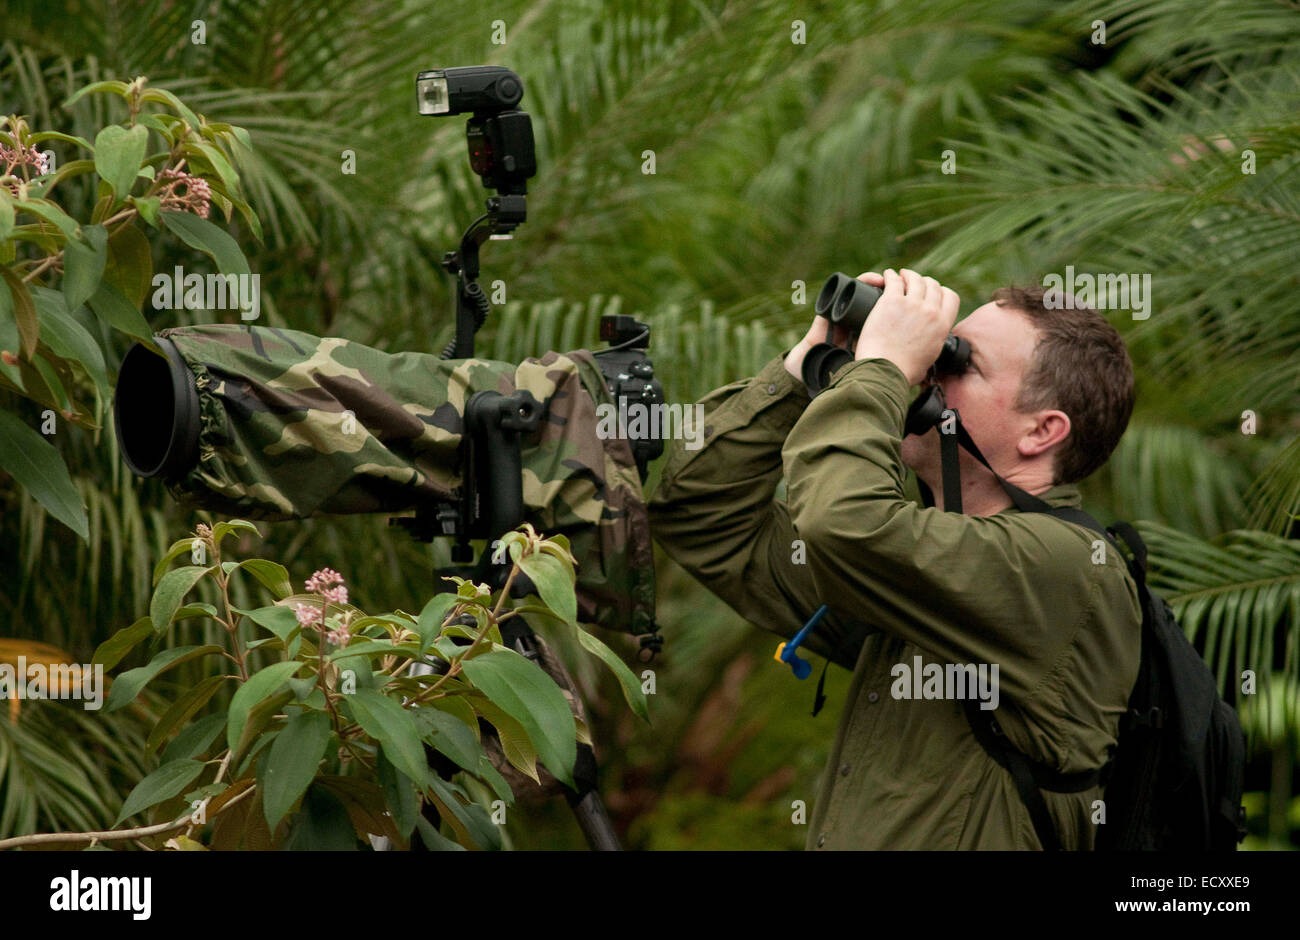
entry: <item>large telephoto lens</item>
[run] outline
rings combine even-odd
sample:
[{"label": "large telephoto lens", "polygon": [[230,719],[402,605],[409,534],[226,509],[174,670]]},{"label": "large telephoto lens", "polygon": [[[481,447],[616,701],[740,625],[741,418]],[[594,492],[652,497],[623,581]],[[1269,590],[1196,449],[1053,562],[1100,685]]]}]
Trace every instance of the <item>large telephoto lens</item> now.
[{"label": "large telephoto lens", "polygon": [[132,471],[142,477],[175,477],[189,470],[197,459],[199,431],[199,403],[193,375],[172,342],[161,336],[154,339],[164,355],[159,355],[142,344],[133,346],[122,362],[114,405],[114,420],[117,438],[123,458]]}]

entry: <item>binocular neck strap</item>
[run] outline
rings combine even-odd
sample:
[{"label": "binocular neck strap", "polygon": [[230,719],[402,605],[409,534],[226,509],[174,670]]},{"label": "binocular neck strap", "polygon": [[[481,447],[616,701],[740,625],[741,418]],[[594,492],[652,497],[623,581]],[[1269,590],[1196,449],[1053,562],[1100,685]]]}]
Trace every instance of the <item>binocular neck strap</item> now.
[{"label": "binocular neck strap", "polygon": [[[946,511],[962,512],[961,484],[958,446],[963,448],[992,473],[1017,508],[1023,512],[1046,512],[1051,508],[1046,502],[1004,480],[994,471],[973,440],[962,422],[959,412],[955,409],[945,409],[933,423],[939,432],[942,484]],[[934,506],[933,493],[927,484],[918,478],[918,483],[924,505],[928,507]],[[954,426],[952,431],[946,431],[943,425],[948,419],[950,415]],[[940,394],[935,386],[923,393],[922,397]]]}]

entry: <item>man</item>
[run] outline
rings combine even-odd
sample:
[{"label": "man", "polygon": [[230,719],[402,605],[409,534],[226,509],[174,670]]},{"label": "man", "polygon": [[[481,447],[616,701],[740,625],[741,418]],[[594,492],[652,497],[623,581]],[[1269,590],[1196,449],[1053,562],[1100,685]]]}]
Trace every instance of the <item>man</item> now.
[{"label": "man", "polygon": [[[826,335],[827,321],[818,317],[802,342],[751,379],[729,385],[706,396],[705,445],[694,451],[672,446],[651,508],[652,530],[668,554],[751,622],[790,638],[822,603],[830,609],[804,646],[853,671],[831,759],[809,826],[808,848],[933,849],[1039,849],[1041,844],[1011,775],[980,746],[958,699],[914,696],[898,676],[918,663],[997,665],[996,718],[1008,741],[1031,759],[1066,774],[1094,770],[1106,763],[1138,671],[1141,613],[1136,589],[1119,554],[1088,529],[1045,514],[1018,512],[990,472],[961,452],[963,513],[943,512],[938,433],[902,438],[911,387],[923,383],[949,331],[969,341],[973,357],[966,373],[939,378],[948,407],[956,409],[982,453],[1000,477],[1056,507],[1080,505],[1077,482],[1105,462],[1127,425],[1134,397],[1131,363],[1118,333],[1094,310],[1047,308],[1040,289],[1005,289],[954,327],[959,297],[933,279],[905,269],[860,275],[863,281],[884,289],[857,340],[854,357],[812,402],[799,376],[804,354]],[[1104,817],[1101,787],[1077,793],[1043,793],[1062,849],[1090,849]],[[904,497],[905,467],[910,467],[941,502],[928,509]],[[784,470],[788,499],[774,498]]]}]

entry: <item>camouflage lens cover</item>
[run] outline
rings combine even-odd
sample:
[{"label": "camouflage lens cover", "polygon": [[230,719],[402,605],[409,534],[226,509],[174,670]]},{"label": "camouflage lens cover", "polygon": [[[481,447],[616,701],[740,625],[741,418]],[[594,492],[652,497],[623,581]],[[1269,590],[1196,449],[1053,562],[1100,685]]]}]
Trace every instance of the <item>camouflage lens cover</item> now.
[{"label": "camouflage lens cover", "polygon": [[544,407],[538,432],[522,435],[523,495],[529,522],[546,535],[565,534],[579,563],[577,585],[581,621],[642,635],[653,631],[654,574],[647,513],[637,468],[627,439],[597,436],[596,406],[612,400],[590,351],[550,352],[517,365],[484,359],[444,360],[421,352],[387,353],[347,340],[272,328],[216,324],[164,330],[193,373],[200,404],[199,460],[193,469],[172,484],[173,495],[218,512],[273,521],[337,513],[397,513],[437,499],[454,498],[462,482],[459,455],[465,401],[477,391],[529,391]]}]

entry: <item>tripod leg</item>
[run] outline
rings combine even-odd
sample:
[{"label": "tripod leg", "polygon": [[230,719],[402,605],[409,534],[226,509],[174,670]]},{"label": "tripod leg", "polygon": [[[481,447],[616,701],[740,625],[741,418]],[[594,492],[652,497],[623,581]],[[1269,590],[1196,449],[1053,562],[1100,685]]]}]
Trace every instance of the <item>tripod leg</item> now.
[{"label": "tripod leg", "polygon": [[622,847],[620,843],[598,792],[593,790],[570,805],[592,851],[621,851]]},{"label": "tripod leg", "polygon": [[622,848],[597,788],[597,767],[592,748],[585,744],[579,744],[574,770],[574,779],[580,789],[576,791],[565,788],[565,795],[586,838],[591,849],[595,851],[621,851]]}]

